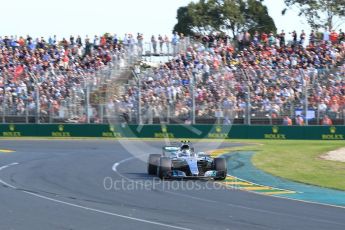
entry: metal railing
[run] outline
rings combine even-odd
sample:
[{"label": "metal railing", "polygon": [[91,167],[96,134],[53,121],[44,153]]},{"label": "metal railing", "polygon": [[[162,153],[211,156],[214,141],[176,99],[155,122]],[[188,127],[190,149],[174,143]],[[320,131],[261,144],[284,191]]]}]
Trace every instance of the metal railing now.
[{"label": "metal railing", "polygon": [[143,41],[141,47],[142,53],[140,53],[144,56],[156,56],[160,55],[169,56],[173,56],[183,51],[187,50],[188,47],[192,44],[191,39],[190,37],[185,37],[182,39],[180,39],[176,42],[168,40],[144,42]]},{"label": "metal railing", "polygon": [[[109,66],[96,73],[86,73],[82,75],[75,75],[71,73],[58,71],[46,73],[44,81],[28,81],[30,84],[14,87],[6,83],[0,95],[0,112],[3,123],[54,123],[58,122],[77,123],[106,123],[113,122],[117,123],[148,124],[162,123],[179,124],[210,124],[214,123],[225,124],[271,124],[276,125],[283,124],[285,116],[289,117],[294,125],[299,114],[304,120],[304,124],[315,125],[320,125],[326,114],[331,119],[334,125],[345,125],[344,87],[345,83],[344,70],[337,69],[331,70],[306,71],[294,70],[269,70],[269,75],[266,70],[247,71],[233,70],[225,72],[213,73],[211,79],[215,83],[206,83],[202,72],[191,74],[185,79],[180,79],[171,85],[149,87],[152,82],[157,81],[157,73],[151,69],[142,72],[132,80],[132,84],[122,85],[123,89],[113,100],[106,100],[109,88],[102,92],[102,88],[121,75],[122,68],[117,69]],[[54,86],[44,84],[57,78],[74,79],[79,84],[73,84],[64,92],[51,91]],[[69,95],[58,96],[62,93]]]}]

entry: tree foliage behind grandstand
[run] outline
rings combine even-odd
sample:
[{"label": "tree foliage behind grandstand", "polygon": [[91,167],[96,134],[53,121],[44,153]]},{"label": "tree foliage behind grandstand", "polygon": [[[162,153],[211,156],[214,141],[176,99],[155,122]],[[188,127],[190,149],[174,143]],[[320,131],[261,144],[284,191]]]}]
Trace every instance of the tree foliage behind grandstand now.
[{"label": "tree foliage behind grandstand", "polygon": [[256,31],[271,31],[275,33],[277,29],[273,20],[268,14],[267,7],[262,4],[262,0],[258,1],[254,0],[200,0],[198,3],[192,2],[187,6],[178,8],[177,15],[178,23],[174,26],[174,31],[188,35],[192,35],[196,33],[205,34],[217,31],[221,31],[226,33],[230,33],[234,36],[240,32],[247,31],[251,32]]},{"label": "tree foliage behind grandstand", "polygon": [[[311,27],[315,29],[324,28],[329,30],[336,29],[336,27],[340,26],[344,24],[345,16],[345,0],[284,0],[286,6],[290,8],[293,6],[297,6],[299,10],[299,15],[305,16],[307,20]],[[282,14],[284,15],[287,9],[283,9]]]}]

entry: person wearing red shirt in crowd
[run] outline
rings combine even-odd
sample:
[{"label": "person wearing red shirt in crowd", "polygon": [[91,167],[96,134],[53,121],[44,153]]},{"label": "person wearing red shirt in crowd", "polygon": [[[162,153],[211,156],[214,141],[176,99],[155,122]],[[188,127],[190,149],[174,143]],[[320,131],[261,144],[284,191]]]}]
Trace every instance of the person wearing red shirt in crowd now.
[{"label": "person wearing red shirt in crowd", "polygon": [[100,43],[102,44],[100,45],[104,47],[105,46],[107,41],[106,42],[106,37],[104,36],[102,36],[101,39]]},{"label": "person wearing red shirt in crowd", "polygon": [[336,31],[334,29],[330,34],[330,41],[331,41],[333,45],[337,43],[338,41],[338,35]]},{"label": "person wearing red shirt in crowd", "polygon": [[333,123],[331,119],[326,115],[323,117],[322,124],[325,125],[333,125]]},{"label": "person wearing red shirt in crowd", "polygon": [[67,69],[68,67],[69,62],[69,58],[68,55],[64,55],[62,59],[64,69]]},{"label": "person wearing red shirt in crowd", "polygon": [[268,36],[264,31],[261,35],[261,42],[265,44],[267,44],[268,40]]},{"label": "person wearing red shirt in crowd", "polygon": [[18,41],[18,44],[22,47],[26,46],[25,45],[25,41],[23,37],[21,35]]}]

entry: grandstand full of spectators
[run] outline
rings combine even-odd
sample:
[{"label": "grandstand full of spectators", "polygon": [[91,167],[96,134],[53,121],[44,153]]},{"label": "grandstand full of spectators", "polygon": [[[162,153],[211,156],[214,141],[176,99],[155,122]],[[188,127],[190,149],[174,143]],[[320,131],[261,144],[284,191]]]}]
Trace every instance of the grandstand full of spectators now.
[{"label": "grandstand full of spectators", "polygon": [[[256,32],[252,34],[246,32],[240,33],[234,40],[220,33],[206,35],[198,35],[189,39],[182,34],[174,33],[170,39],[166,36],[149,37],[154,53],[162,53],[164,46],[171,47],[170,61],[162,63],[155,67],[142,71],[138,76],[139,81],[134,84],[126,86],[126,91],[121,95],[114,96],[107,104],[108,108],[114,108],[128,122],[142,123],[167,122],[190,123],[195,122],[214,122],[215,118],[225,124],[230,124],[237,119],[244,123],[246,119],[275,119],[283,124],[285,115],[293,119],[293,124],[297,124],[296,111],[302,111],[301,117],[306,120],[305,111],[313,111],[318,124],[331,124],[340,119],[344,120],[345,90],[345,41],[343,32],[325,32],[321,35],[313,31],[309,35],[309,43],[303,30],[298,37],[296,31],[286,34],[282,31],[278,34]],[[0,109],[3,115],[21,116],[36,113],[53,115],[58,117],[85,116],[85,110],[79,113],[74,111],[76,104],[84,108],[86,101],[86,85],[99,86],[102,81],[102,76],[96,74],[105,69],[112,69],[124,66],[132,67],[126,60],[144,52],[143,44],[144,38],[139,32],[136,36],[128,34],[121,38],[115,34],[81,38],[80,36],[59,40],[54,36],[47,39],[40,38],[5,36],[0,37]],[[99,111],[92,114],[100,122],[99,116],[104,113]],[[85,122],[85,118],[78,121]]]},{"label": "grandstand full of spectators", "polygon": [[[141,112],[144,123],[167,121],[167,117],[174,118],[178,122],[190,123],[193,119],[193,107],[199,122],[214,122],[217,112],[222,110],[223,123],[228,124],[235,119],[250,117],[255,120],[265,118],[278,119],[280,125],[283,121],[283,116],[297,117],[296,111],[314,111],[314,123],[322,124],[321,119],[326,116],[335,120],[344,119],[344,106],[345,100],[344,93],[344,69],[345,45],[343,32],[335,36],[333,31],[329,37],[325,35],[319,40],[310,35],[309,44],[305,44],[305,35],[302,30],[300,39],[297,39],[297,32],[292,33],[292,40],[286,41],[284,31],[274,37],[273,33],[259,35],[258,31],[253,35],[247,33],[240,34],[235,42],[230,42],[228,37],[224,37],[219,34],[197,37],[193,45],[173,56],[169,62],[163,63],[152,71],[141,75],[141,86],[140,90]],[[138,98],[132,91],[138,90],[135,85],[123,101],[124,108],[130,111]],[[295,119],[294,124],[303,124]],[[306,120],[306,116],[300,115],[301,119]],[[319,121],[315,121],[317,117]]]},{"label": "grandstand full of spectators", "polygon": [[[125,39],[119,40],[116,35],[112,36],[107,35],[99,36],[96,35],[92,38],[87,37],[83,39],[79,36],[75,37],[72,36],[68,39],[57,40],[56,36],[50,37],[47,41],[43,37],[34,39],[29,36],[23,37],[5,36],[0,38],[0,102],[1,104],[0,109],[3,115],[22,116],[27,113],[30,115],[35,114],[38,110],[43,116],[49,114],[64,117],[77,117],[84,114],[85,116],[85,111],[80,113],[71,108],[78,106],[82,108],[85,103],[86,85],[91,84],[97,86],[102,79],[95,77],[98,72],[105,68],[115,68],[125,65],[125,61],[129,54],[134,49],[134,43],[131,35],[126,35]],[[130,55],[135,56],[133,51]],[[39,108],[36,106],[39,102]]]}]

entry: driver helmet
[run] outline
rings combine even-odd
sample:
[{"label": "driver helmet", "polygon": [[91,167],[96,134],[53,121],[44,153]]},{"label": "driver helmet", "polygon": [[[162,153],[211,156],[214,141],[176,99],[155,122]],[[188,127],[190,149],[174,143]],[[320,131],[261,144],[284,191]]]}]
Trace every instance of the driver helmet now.
[{"label": "driver helmet", "polygon": [[181,156],[191,156],[191,151],[188,149],[182,149],[181,152]]}]

